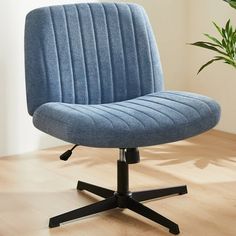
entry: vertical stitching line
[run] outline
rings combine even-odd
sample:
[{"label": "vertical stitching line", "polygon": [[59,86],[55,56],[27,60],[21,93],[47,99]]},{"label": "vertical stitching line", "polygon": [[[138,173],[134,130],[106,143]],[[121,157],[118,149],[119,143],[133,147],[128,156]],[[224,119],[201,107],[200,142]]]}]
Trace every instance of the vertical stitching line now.
[{"label": "vertical stitching line", "polygon": [[122,52],[123,52],[124,68],[125,76],[124,80],[126,85],[125,86],[125,98],[127,98],[127,92],[128,94],[127,88],[127,86],[126,75],[128,79],[127,69],[128,65],[127,67],[127,59],[125,55],[126,55],[125,46],[124,36],[123,33],[123,29],[120,18],[120,13],[119,9],[117,5],[117,3],[114,3],[116,9],[118,14],[118,22],[119,30],[121,38]]},{"label": "vertical stitching line", "polygon": [[71,42],[71,38],[69,34],[68,19],[67,13],[66,12],[64,4],[63,6],[63,10],[65,17],[65,21],[67,34],[68,42],[69,51],[71,63],[70,63],[72,75],[73,84],[74,98],[74,104],[76,101],[75,87],[74,72],[74,65],[72,57]]},{"label": "vertical stitching line", "polygon": [[103,3],[101,3],[101,5],[104,11],[105,18],[105,22],[107,30],[108,44],[109,51],[110,57],[109,57],[111,64],[111,70],[112,78],[111,82],[112,80],[112,85],[113,95],[112,99],[113,103],[115,100],[115,96],[116,98],[115,93],[114,80],[113,65],[114,63],[112,57],[112,49],[111,45],[110,32],[108,25],[108,21],[107,14],[105,7]]},{"label": "vertical stitching line", "polygon": [[[161,103],[156,101],[145,99],[144,97],[142,98],[138,98],[139,101],[143,101],[151,103],[158,105],[160,105],[168,108],[172,110],[177,113],[178,113],[182,116],[189,122],[189,121],[185,115],[185,114],[174,108],[163,103]],[[145,106],[145,104],[143,104],[141,105]],[[126,102],[130,102],[132,101],[128,101]],[[133,101],[132,103],[134,103]],[[139,104],[138,102],[137,104]]]},{"label": "vertical stitching line", "polygon": [[[61,104],[61,105],[70,109],[78,112],[79,113],[85,114],[83,115],[87,117],[91,119],[89,120],[92,120],[94,126],[96,127],[97,126],[96,122],[93,117],[93,116],[90,115],[92,114],[89,114],[80,110],[76,109],[70,105],[65,103]],[[81,108],[83,108],[82,104],[80,107]]]},{"label": "vertical stitching line", "polygon": [[[114,104],[111,106],[109,108],[113,110],[119,111],[119,112],[123,113],[128,116],[131,117],[137,121],[143,126],[143,127],[145,131],[146,127],[144,123],[136,117],[127,112],[124,111],[120,109],[113,107],[116,105],[126,107],[121,104],[115,103],[117,104]],[[108,107],[106,104],[102,105],[105,107]]]},{"label": "vertical stitching line", "polygon": [[98,65],[98,71],[99,79],[98,77],[99,82],[100,98],[100,104],[103,101],[102,96],[102,90],[101,79],[100,64],[100,59],[98,50],[97,37],[97,31],[95,25],[94,16],[92,11],[91,6],[90,4],[87,4],[89,8],[91,16],[92,22],[92,27],[94,35],[95,45],[96,56]]},{"label": "vertical stitching line", "polygon": [[85,75],[86,86],[87,92],[87,104],[91,103],[90,102],[90,90],[88,84],[88,70],[86,60],[86,54],[85,54],[83,32],[81,22],[81,17],[80,17],[78,5],[75,4],[77,10],[78,22],[79,27],[81,36],[82,50],[83,59],[85,60],[83,60]]},{"label": "vertical stitching line", "polygon": [[44,72],[46,77],[46,81],[47,87],[46,89],[50,91],[49,84],[50,84],[48,80],[48,67],[46,62],[45,49],[44,45],[42,43],[41,52],[42,50],[43,62]]},{"label": "vertical stitching line", "polygon": [[116,115],[113,113],[109,111],[106,111],[110,109],[107,105],[107,107],[102,104],[101,106],[97,106],[96,108],[102,110],[100,111],[104,111],[109,114],[117,118],[122,121],[123,121],[123,122],[128,128],[130,132],[132,130],[130,126],[126,120],[117,115]]},{"label": "vertical stitching line", "polygon": [[96,105],[94,106],[87,106],[86,109],[87,110],[91,111],[98,116],[102,117],[107,120],[108,120],[114,130],[114,125],[111,119],[110,119],[103,114],[99,113],[100,112],[95,111],[96,109],[100,111],[102,110],[100,109],[98,109]]},{"label": "vertical stitching line", "polygon": [[[152,120],[160,127],[160,126],[158,122],[160,120],[156,120],[154,117],[140,109],[140,110],[137,109],[127,105],[127,103],[133,104],[135,103],[129,102],[126,101],[125,103],[121,104],[115,104],[122,107],[127,107],[125,108],[131,109],[138,112],[138,113],[142,113],[140,114],[144,115]],[[143,106],[139,104],[135,104],[135,105],[139,105],[139,107],[143,108]],[[144,120],[146,120],[145,118]]]},{"label": "vertical stitching line", "polygon": [[[142,104],[142,105],[137,103],[135,104],[142,106],[143,106],[152,110],[156,112],[157,113],[159,113],[167,117],[168,119],[169,117],[169,121],[170,119],[175,126],[176,124],[176,123],[172,117],[161,111],[157,110],[152,107],[150,107],[145,104],[146,105]],[[136,102],[133,102],[131,99],[130,101],[126,101],[130,103],[134,103]],[[145,99],[144,101],[146,101]]]},{"label": "vertical stitching line", "polygon": [[142,95],[142,90],[141,75],[142,73],[140,65],[139,56],[139,49],[137,45],[137,41],[136,39],[137,37],[135,24],[134,19],[133,13],[131,9],[130,4],[127,4],[128,7],[131,14],[131,19],[134,35],[135,49],[138,65],[138,73],[139,71],[138,78],[140,91],[140,95]]},{"label": "vertical stitching line", "polygon": [[[185,105],[186,106],[191,108],[197,112],[200,118],[202,118],[201,113],[197,110],[198,109],[193,106],[183,102],[181,102],[177,100],[170,98],[165,97],[158,95],[158,98],[163,98],[161,99],[167,100],[181,104]],[[147,96],[152,97],[157,97],[152,95],[147,95]]]},{"label": "vertical stitching line", "polygon": [[156,91],[156,84],[154,71],[153,58],[153,54],[151,48],[151,44],[150,37],[149,33],[147,29],[147,20],[145,16],[144,17],[144,12],[143,7],[141,10],[142,14],[145,24],[145,29],[147,36],[148,40],[149,54],[150,52],[151,61],[152,75],[153,85],[154,87],[152,89],[153,92]]},{"label": "vertical stitching line", "polygon": [[64,102],[63,101],[63,92],[62,85],[63,87],[62,83],[61,74],[60,62],[60,58],[58,50],[58,44],[56,35],[55,30],[55,25],[54,18],[52,12],[51,7],[49,7],[50,19],[51,19],[53,32],[55,42],[56,52],[57,61],[59,73],[59,80],[61,92],[60,101]]},{"label": "vertical stitching line", "polygon": [[170,94],[171,94],[183,97],[191,99],[194,99],[201,102],[207,106],[212,113],[212,110],[208,103],[205,101],[199,98],[195,97],[193,97],[181,94],[172,92],[167,92]]}]

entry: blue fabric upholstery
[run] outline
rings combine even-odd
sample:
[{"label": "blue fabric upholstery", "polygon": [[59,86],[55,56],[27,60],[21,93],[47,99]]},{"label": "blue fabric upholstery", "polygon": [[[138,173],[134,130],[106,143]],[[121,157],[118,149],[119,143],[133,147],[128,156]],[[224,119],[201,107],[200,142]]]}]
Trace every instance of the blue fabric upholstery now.
[{"label": "blue fabric upholstery", "polygon": [[123,148],[153,145],[158,144],[175,141],[187,138],[203,132],[215,126],[219,119],[219,105],[211,99],[207,97],[185,92],[165,91],[167,92],[159,92],[133,99],[121,102],[107,104],[91,105],[86,105],[62,103],[47,103],[41,106],[35,111],[33,120],[36,127],[45,132],[66,141],[94,147],[123,147]]},{"label": "blue fabric upholstery", "polygon": [[87,146],[128,148],[152,145],[176,141],[196,135],[208,130],[216,125],[220,116],[220,106],[210,98],[192,93],[171,91],[164,91],[161,65],[157,48],[151,28],[143,8],[135,4],[94,3],[92,4],[78,4],[40,8],[29,13],[26,20],[25,37],[25,56],[28,111],[33,117],[34,125],[39,129],[51,135],[66,141]]},{"label": "blue fabric upholstery", "polygon": [[46,7],[34,10],[27,15],[25,31],[25,59],[28,111],[32,115],[37,107],[48,102],[60,102],[80,104],[95,104],[115,102],[133,98],[158,91],[163,90],[163,82],[161,65],[155,41],[146,15],[142,7],[132,4],[94,3],[92,4],[77,4],[60,6]]}]

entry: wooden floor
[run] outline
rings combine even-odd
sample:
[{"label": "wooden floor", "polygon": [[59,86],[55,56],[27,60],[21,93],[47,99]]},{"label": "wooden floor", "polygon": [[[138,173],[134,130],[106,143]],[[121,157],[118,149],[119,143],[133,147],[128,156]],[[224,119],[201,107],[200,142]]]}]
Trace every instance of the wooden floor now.
[{"label": "wooden floor", "polygon": [[[0,236],[7,236],[59,236],[64,235],[75,236],[152,236],[156,235],[163,236],[170,235],[166,229],[128,210],[113,210],[93,216],[52,229],[48,229],[48,221],[49,217],[98,201],[100,198],[86,192],[77,192],[75,188],[78,179],[113,189],[116,185],[116,162],[119,150],[111,149],[100,149],[81,147],[77,148],[72,158],[67,162],[59,161],[58,156],[68,147],[61,147],[20,155],[0,158]],[[142,157],[140,164],[130,165],[130,186],[132,190],[141,190],[185,184],[188,185],[189,194],[185,195],[147,202],[145,204],[179,224],[182,236],[236,236],[236,136],[216,131],[212,131],[199,136],[183,141],[165,145],[155,146],[140,149]]]}]

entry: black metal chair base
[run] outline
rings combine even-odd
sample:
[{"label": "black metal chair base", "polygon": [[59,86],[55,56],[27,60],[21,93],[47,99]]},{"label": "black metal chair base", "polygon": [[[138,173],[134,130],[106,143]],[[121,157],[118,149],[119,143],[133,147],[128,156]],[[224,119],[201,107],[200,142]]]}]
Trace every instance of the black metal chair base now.
[{"label": "black metal chair base", "polygon": [[65,213],[51,218],[50,217],[49,226],[51,228],[60,226],[61,223],[76,219],[90,215],[105,211],[116,208],[127,208],[165,227],[169,229],[169,232],[175,235],[179,234],[179,228],[177,224],[168,219],[149,208],[140,203],[140,202],[144,201],[176,194],[181,195],[187,193],[187,188],[185,185],[176,187],[167,188],[151,190],[130,193],[128,190],[125,194],[117,192],[104,188],[90,184],[78,180],[77,190],[86,190],[99,196],[105,198],[105,200]]}]

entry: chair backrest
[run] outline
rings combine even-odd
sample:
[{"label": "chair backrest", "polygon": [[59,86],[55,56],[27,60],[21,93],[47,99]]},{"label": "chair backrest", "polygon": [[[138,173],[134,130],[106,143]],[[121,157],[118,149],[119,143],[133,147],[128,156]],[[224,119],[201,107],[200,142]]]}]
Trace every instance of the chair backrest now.
[{"label": "chair backrest", "polygon": [[32,11],[26,16],[25,37],[25,57],[26,83],[28,110],[31,116],[40,105],[49,102],[57,102],[87,104],[95,104],[115,102],[130,99],[150,93],[158,91],[163,89],[163,84],[162,71],[159,56],[154,37],[150,24],[143,8],[136,4],[114,3],[95,3],[87,4],[83,3],[81,4],[76,4],[57,6],[39,8]]}]

